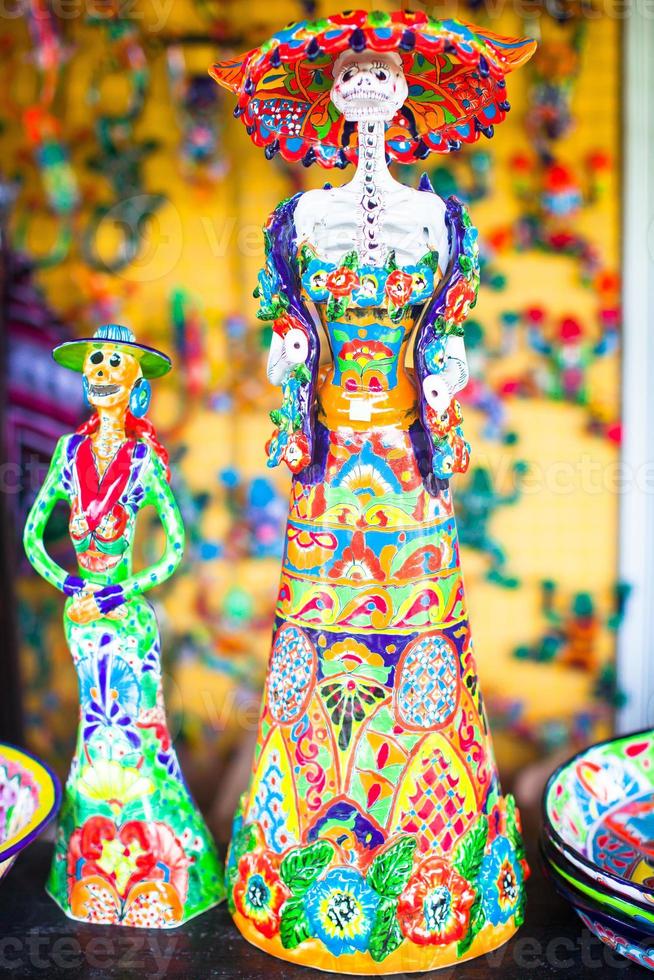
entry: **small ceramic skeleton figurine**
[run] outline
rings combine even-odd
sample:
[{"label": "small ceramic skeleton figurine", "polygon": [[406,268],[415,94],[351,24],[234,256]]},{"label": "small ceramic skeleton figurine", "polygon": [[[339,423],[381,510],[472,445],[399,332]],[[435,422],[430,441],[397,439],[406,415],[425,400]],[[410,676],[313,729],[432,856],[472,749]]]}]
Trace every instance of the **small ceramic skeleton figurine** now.
[{"label": "small ceramic skeleton figurine", "polygon": [[515,803],[501,792],[476,677],[448,479],[470,462],[455,394],[468,380],[462,329],[477,291],[479,272],[476,233],[460,201],[442,201],[424,179],[416,190],[391,178],[386,157],[407,163],[491,133],[507,109],[503,76],[532,52],[533,42],[498,38],[452,20],[442,24],[423,14],[355,11],[311,23],[293,24],[238,61],[214,66],[212,76],[237,94],[237,110],[254,142],[272,156],[330,167],[357,163],[350,183],[297,194],[276,208],[265,229],[266,263],[258,279],[259,316],[273,324],[268,377],[282,388],[282,406],[270,414],[276,427],[268,444],[269,466],[285,462],[294,474],[273,640],[251,780],[236,818],[227,866],[228,897],[237,927],[249,941],[283,959],[341,974],[389,974],[431,970],[489,951],[507,940],[523,920],[526,865]]},{"label": "small ceramic skeleton figurine", "polygon": [[[180,564],[184,542],[184,525],[169,483],[168,456],[147,416],[151,394],[150,380],[165,375],[172,367],[166,354],[136,342],[129,327],[108,323],[91,336],[60,344],[52,353],[58,364],[79,373],[91,416],[75,433],[60,438],[46,478],[27,518],[24,538],[26,554],[38,573],[67,597],[62,624],[79,680],[80,710],[77,744],[63,798],[47,890],[69,917],[96,924],[172,928],[218,903],[224,896],[222,869],[210,833],[185,784],[168,727],[164,707],[159,635],[155,612],[143,593],[166,581]],[[167,535],[162,557],[136,572],[132,564],[134,534],[140,511],[151,505]],[[60,501],[70,507],[69,533],[78,560],[75,574],[69,574],[47,552],[43,538],[52,512]]]}]

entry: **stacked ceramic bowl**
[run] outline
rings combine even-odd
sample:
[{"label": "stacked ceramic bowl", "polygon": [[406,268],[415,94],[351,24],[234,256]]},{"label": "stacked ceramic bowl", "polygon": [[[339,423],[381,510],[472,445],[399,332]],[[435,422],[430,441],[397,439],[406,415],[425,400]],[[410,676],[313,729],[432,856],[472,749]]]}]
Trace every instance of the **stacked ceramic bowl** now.
[{"label": "stacked ceramic bowl", "polygon": [[9,745],[0,743],[0,879],[4,876],[19,853],[33,841],[55,817],[61,795],[59,781],[49,768],[28,753]]},{"label": "stacked ceramic bowl", "polygon": [[575,909],[586,926],[613,949],[642,966],[654,971],[654,732],[648,731],[618,738],[595,745],[572,758],[553,773],[544,793],[541,850],[545,869],[556,889]]}]

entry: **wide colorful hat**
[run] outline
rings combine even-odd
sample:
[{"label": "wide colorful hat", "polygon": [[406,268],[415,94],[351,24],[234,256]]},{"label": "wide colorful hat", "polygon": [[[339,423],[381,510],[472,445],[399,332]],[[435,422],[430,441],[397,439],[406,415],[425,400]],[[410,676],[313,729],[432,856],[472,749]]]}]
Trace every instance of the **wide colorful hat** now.
[{"label": "wide colorful hat", "polygon": [[143,377],[151,379],[163,376],[172,368],[171,360],[167,355],[151,347],[136,343],[134,334],[128,327],[116,324],[110,324],[99,327],[92,338],[81,338],[63,343],[54,348],[52,353],[55,361],[63,366],[82,373],[86,357],[90,349],[106,346],[127,352],[140,363]]},{"label": "wide colorful hat", "polygon": [[345,50],[399,53],[410,92],[405,103],[387,127],[386,147],[391,159],[408,164],[424,158],[431,152],[447,152],[478,139],[480,133],[492,137],[493,127],[504,119],[509,107],[506,95],[505,75],[525,63],[533,53],[537,44],[529,38],[511,39],[453,19],[439,21],[422,12],[399,11],[392,13],[356,10],[315,21],[293,23],[238,59],[215,64],[210,70],[213,79],[239,96],[234,114],[242,119],[254,143],[265,148],[269,159],[278,152],[288,161],[301,161],[307,166],[315,162],[326,168],[342,167],[357,160],[357,124],[347,122],[329,99],[336,57]]}]

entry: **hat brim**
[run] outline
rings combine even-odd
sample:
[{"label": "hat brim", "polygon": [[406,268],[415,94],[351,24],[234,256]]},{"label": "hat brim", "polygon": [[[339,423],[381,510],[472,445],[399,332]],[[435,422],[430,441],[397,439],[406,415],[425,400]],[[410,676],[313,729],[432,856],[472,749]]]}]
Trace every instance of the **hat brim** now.
[{"label": "hat brim", "polygon": [[84,363],[90,350],[107,347],[128,353],[139,362],[143,376],[148,379],[155,379],[168,373],[172,367],[172,363],[169,357],[156,349],[136,343],[107,340],[99,338],[83,338],[65,342],[52,349],[52,356],[57,363],[65,367],[78,372],[83,372]]},{"label": "hat brim", "polygon": [[508,110],[505,76],[526,62],[537,48],[533,39],[504,37],[455,19],[437,21],[423,13],[354,11],[313,22],[302,22],[291,25],[239,59],[216,64],[208,71],[220,85],[238,94],[235,114],[241,118],[255,144],[267,148],[267,156],[279,152],[286,159],[330,168],[356,162],[358,154],[356,125],[345,120],[330,100],[335,58],[346,49],[399,53],[410,90],[405,104],[387,127],[386,146],[390,158],[406,164],[423,159],[431,152],[446,152],[476,141],[481,134],[492,136],[494,126],[502,122]]}]

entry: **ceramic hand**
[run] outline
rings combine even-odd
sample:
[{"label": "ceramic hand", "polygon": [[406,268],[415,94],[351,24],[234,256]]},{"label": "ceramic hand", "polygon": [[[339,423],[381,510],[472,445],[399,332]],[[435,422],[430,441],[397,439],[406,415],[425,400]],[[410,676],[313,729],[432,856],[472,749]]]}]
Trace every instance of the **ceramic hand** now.
[{"label": "ceramic hand", "polygon": [[276,385],[281,385],[288,377],[293,367],[306,361],[308,354],[308,341],[304,332],[298,328],[290,328],[283,338],[277,333],[273,333],[268,360],[267,375],[270,382]]},{"label": "ceramic hand", "polygon": [[70,532],[72,536],[79,540],[85,537],[89,532],[89,526],[86,518],[83,514],[79,514],[71,519],[69,526]]},{"label": "ceramic hand", "polygon": [[445,348],[445,355],[444,374],[446,382],[453,395],[462,390],[468,384],[469,372],[463,336],[449,336],[446,341]]},{"label": "ceramic hand", "polygon": [[453,397],[453,393],[444,377],[444,372],[430,374],[425,377],[422,384],[424,397],[430,407],[439,416],[443,415],[448,409]]},{"label": "ceramic hand", "polygon": [[[78,624],[85,624],[96,621],[102,617],[102,614],[92,593],[93,592],[83,592],[74,597],[67,611],[68,618]],[[102,587],[100,586],[90,586],[94,591]]]}]

